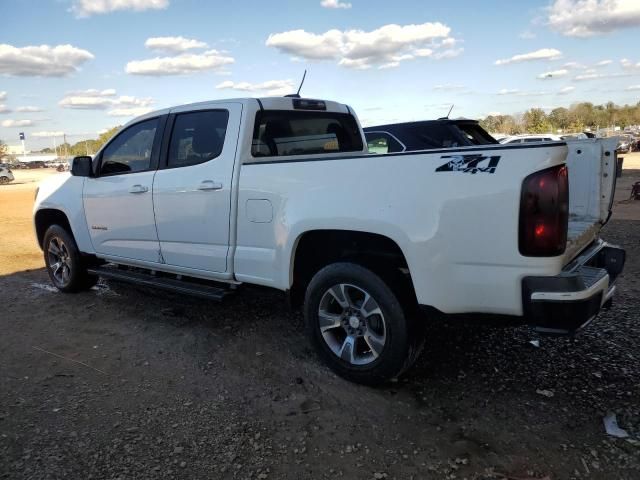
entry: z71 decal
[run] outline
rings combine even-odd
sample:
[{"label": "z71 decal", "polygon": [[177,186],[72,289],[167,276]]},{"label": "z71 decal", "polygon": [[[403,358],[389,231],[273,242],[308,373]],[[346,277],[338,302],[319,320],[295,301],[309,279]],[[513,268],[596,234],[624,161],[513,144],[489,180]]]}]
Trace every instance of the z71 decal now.
[{"label": "z71 decal", "polygon": [[467,155],[460,155],[442,156],[441,159],[449,159],[446,163],[435,169],[436,172],[458,172],[475,174],[478,173],[485,173],[494,174],[497,167],[501,156],[487,156],[480,154],[469,154]]}]

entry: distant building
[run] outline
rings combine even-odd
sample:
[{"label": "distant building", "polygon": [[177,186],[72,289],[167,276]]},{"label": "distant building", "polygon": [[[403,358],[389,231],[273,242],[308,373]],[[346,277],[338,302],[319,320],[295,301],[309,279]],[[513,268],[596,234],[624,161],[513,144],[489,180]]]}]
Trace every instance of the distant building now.
[{"label": "distant building", "polygon": [[[23,154],[23,149],[22,145],[7,145],[7,154],[10,155],[14,155],[18,156]],[[28,150],[26,150],[26,153],[28,154],[31,152]]]}]

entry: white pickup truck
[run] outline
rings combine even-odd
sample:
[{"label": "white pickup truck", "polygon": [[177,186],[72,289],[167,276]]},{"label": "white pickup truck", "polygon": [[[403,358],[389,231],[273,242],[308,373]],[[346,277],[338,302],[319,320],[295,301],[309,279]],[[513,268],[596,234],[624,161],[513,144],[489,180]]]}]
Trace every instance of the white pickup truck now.
[{"label": "white pickup truck", "polygon": [[588,140],[511,145],[487,145],[370,155],[355,113],[346,104],[295,97],[209,101],[152,112],[128,123],[93,157],[75,157],[70,174],[60,174],[38,187],[34,210],[35,229],[52,283],[65,293],[88,289],[101,276],[219,300],[245,282],[286,291],[293,306],[303,306],[308,335],[330,367],[350,380],[374,385],[399,375],[412,363],[421,349],[425,317],[457,316],[498,319],[532,326],[544,332],[573,332],[592,320],[612,299],[615,279],[624,265],[624,250],[601,241],[597,235],[610,216],[616,175],[615,140]]}]

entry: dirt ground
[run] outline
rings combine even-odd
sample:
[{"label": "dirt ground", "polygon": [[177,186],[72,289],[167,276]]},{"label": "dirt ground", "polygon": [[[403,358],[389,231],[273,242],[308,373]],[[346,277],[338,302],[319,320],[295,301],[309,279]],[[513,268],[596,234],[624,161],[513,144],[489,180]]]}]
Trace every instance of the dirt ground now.
[{"label": "dirt ground", "polygon": [[[385,388],[371,389],[343,381],[323,366],[305,341],[300,313],[288,313],[280,293],[254,288],[243,289],[220,305],[116,283],[102,284],[90,292],[68,296],[51,289],[31,227],[31,210],[36,178],[44,172],[17,171],[17,183],[0,188],[0,332],[0,479],[130,479],[151,478],[210,479],[421,478],[476,479],[640,479],[640,202],[625,203],[632,181],[640,181],[640,170],[627,170],[618,183],[616,214],[603,232],[603,238],[626,247],[628,259],[614,306],[576,338],[540,338],[526,328],[506,329],[462,323],[429,324],[425,353],[405,378]],[[631,438],[618,439],[606,434],[602,418],[611,411]],[[529,341],[541,340],[538,348]]]}]

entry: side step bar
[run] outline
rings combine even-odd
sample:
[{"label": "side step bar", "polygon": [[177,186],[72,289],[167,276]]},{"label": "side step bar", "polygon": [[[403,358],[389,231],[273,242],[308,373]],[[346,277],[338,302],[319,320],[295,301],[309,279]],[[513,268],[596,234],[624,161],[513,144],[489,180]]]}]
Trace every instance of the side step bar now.
[{"label": "side step bar", "polygon": [[99,276],[103,278],[146,286],[158,288],[197,297],[220,302],[228,295],[232,293],[232,290],[218,287],[165,277],[159,277],[149,273],[144,273],[136,271],[123,270],[106,266],[89,268],[88,273]]}]

